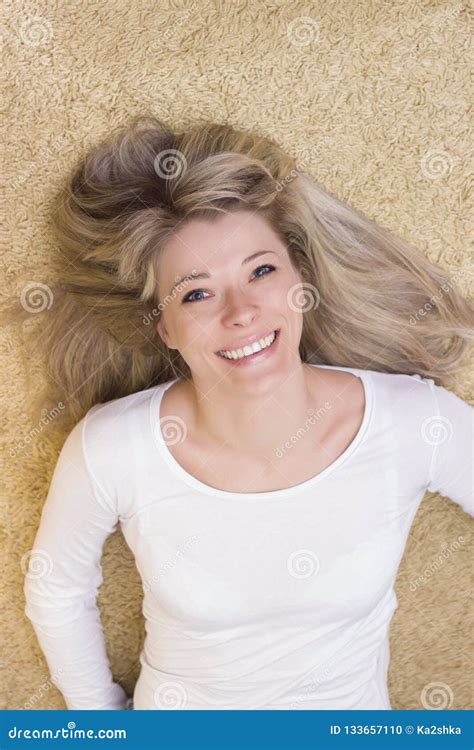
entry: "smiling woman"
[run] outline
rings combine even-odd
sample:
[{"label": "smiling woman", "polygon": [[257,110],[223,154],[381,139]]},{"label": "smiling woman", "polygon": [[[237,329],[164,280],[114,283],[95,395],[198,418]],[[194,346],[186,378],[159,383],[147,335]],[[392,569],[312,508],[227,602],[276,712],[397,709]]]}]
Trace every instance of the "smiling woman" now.
[{"label": "smiling woman", "polygon": [[[285,178],[298,164],[271,139],[226,125],[205,122],[177,134],[153,116],[138,117],[85,155],[62,189],[54,215],[56,237],[66,262],[38,343],[47,354],[51,390],[63,383],[72,424],[97,402],[110,400],[178,376],[191,377],[186,351],[166,345],[156,324],[160,318],[171,327],[181,305],[180,325],[195,323],[196,334],[201,320],[215,339],[214,351],[270,331],[281,322],[282,304],[292,313],[300,309],[301,336],[298,346],[301,362],[335,364],[432,377],[438,384],[454,385],[472,333],[473,309],[446,273],[416,249],[326,191],[309,175],[297,169],[297,177],[282,188]],[[252,302],[268,296],[275,319],[252,318]],[[232,323],[232,310],[244,302],[246,321]],[[29,318],[21,307],[14,314]],[[278,313],[273,309],[278,289]]]},{"label": "smiling woman", "polygon": [[119,522],[142,577],[147,628],[133,708],[388,709],[389,624],[397,603],[393,585],[413,518],[426,491],[441,492],[474,514],[470,466],[473,408],[447,389],[459,373],[473,332],[474,310],[441,268],[370,219],[324,191],[311,176],[300,171],[288,182],[296,162],[270,139],[214,122],[196,125],[178,134],[149,116],[137,119],[86,155],[68,181],[53,219],[63,256],[68,257],[40,343],[47,352],[52,390],[67,404],[72,428],[58,459],[32,553],[46,554],[53,564],[46,575],[25,577],[26,611],[69,708],[126,708],[125,690],[112,679],[96,604],[102,544]]}]

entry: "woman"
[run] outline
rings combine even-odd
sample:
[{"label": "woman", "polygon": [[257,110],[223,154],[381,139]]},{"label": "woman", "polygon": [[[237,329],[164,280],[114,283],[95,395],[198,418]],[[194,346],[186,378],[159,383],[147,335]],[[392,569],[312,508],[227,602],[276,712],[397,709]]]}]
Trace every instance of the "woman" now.
[{"label": "woman", "polygon": [[[357,211],[329,195],[270,139],[209,122],[176,134],[152,117],[138,119],[86,155],[69,181],[54,219],[61,251],[68,259],[56,297],[56,314],[43,333],[51,374],[75,423],[62,449],[51,483],[25,581],[26,609],[57,685],[70,709],[239,709],[388,709],[389,622],[398,604],[393,586],[413,518],[426,491],[440,492],[474,514],[470,470],[473,408],[449,390],[472,335],[473,309],[439,267]],[[143,580],[146,638],[132,704],[110,673],[96,600],[103,542],[119,523]],[[33,568],[37,559],[46,562],[40,576]]]}]

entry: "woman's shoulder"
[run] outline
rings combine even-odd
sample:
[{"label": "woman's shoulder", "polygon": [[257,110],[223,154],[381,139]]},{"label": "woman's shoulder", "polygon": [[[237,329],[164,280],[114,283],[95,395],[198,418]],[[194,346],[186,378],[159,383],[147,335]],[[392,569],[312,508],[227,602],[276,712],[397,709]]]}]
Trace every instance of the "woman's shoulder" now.
[{"label": "woman's shoulder", "polygon": [[84,418],[86,426],[89,431],[99,428],[104,429],[115,429],[125,428],[128,422],[136,422],[148,418],[149,405],[159,389],[165,387],[168,383],[164,383],[120,397],[103,402],[99,402],[89,409]]},{"label": "woman's shoulder", "polygon": [[366,372],[378,422],[390,421],[391,425],[402,429],[405,436],[409,433],[416,437],[422,435],[425,442],[431,445],[430,439],[426,437],[429,432],[457,431],[467,435],[473,429],[472,422],[474,414],[473,406],[452,390],[442,385],[435,384],[435,379],[418,374],[390,373],[372,370]]},{"label": "woman's shoulder", "polygon": [[150,429],[150,409],[153,397],[163,385],[159,385],[114,399],[98,403],[91,407],[73,430],[77,434],[86,466],[93,481],[100,486],[108,496],[113,499],[114,506],[120,515],[126,513],[130,500],[134,495],[134,489],[137,476],[147,476],[150,452],[152,444]]},{"label": "woman's shoulder", "polygon": [[143,447],[142,442],[147,439],[150,420],[150,411],[152,401],[157,391],[163,386],[159,385],[120,397],[96,404],[89,409],[81,421],[83,438],[84,451],[93,463],[102,465],[109,464],[118,465],[122,462],[128,463],[132,454],[141,451]]},{"label": "woman's shoulder", "polygon": [[315,382],[325,382],[329,390],[333,389],[346,395],[348,401],[352,400],[355,403],[364,403],[364,394],[366,400],[378,398],[379,403],[383,401],[384,397],[388,399],[393,403],[400,399],[412,398],[430,400],[434,380],[415,374],[395,373],[360,367],[338,366],[318,365],[315,369]]},{"label": "woman's shoulder", "polygon": [[438,416],[449,418],[451,414],[455,420],[460,410],[466,415],[474,408],[449,389],[435,383],[434,379],[415,373],[406,373],[386,372],[374,369],[352,367],[330,368],[324,370],[326,383],[337,392],[342,392],[348,404],[353,403],[355,409],[359,408],[362,401],[360,381],[349,376],[356,375],[363,382],[367,405],[379,424],[394,426],[401,426],[404,430],[417,429]]},{"label": "woman's shoulder", "polygon": [[375,369],[359,367],[339,366],[333,366],[329,367],[325,365],[324,370],[333,381],[335,383],[343,383],[352,384],[357,382],[352,376],[356,376],[364,381],[379,389],[384,389],[395,395],[410,392],[415,393],[419,395],[424,392],[429,393],[434,385],[434,380],[416,373],[411,374],[407,373],[389,372]]}]

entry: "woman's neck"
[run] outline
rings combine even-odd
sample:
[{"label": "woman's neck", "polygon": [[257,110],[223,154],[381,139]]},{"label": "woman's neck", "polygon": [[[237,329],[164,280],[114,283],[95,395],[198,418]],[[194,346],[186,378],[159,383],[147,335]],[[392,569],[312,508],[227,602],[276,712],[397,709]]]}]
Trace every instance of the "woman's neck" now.
[{"label": "woman's neck", "polygon": [[213,445],[221,445],[240,453],[264,459],[275,458],[277,450],[306,433],[305,425],[314,425],[314,418],[309,421],[315,410],[315,403],[323,403],[323,399],[314,393],[313,369],[300,361],[300,365],[285,375],[280,374],[273,384],[269,378],[260,381],[256,378],[251,387],[240,390],[229,380],[212,385],[193,382],[187,386],[188,390],[192,430],[199,438]]}]

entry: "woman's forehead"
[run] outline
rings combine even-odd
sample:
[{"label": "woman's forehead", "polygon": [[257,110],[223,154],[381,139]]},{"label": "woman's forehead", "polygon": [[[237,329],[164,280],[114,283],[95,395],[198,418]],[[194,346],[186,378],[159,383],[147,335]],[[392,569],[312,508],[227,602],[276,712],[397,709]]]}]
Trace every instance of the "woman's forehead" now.
[{"label": "woman's forehead", "polygon": [[250,215],[245,219],[241,216],[227,215],[221,216],[214,221],[193,220],[188,222],[170,238],[164,247],[160,260],[160,267],[163,274],[170,273],[181,277],[194,271],[197,275],[202,272],[209,273],[218,269],[227,270],[234,262],[237,267],[248,258],[258,252],[272,252],[284,257],[286,246],[265,220],[247,211]]}]

